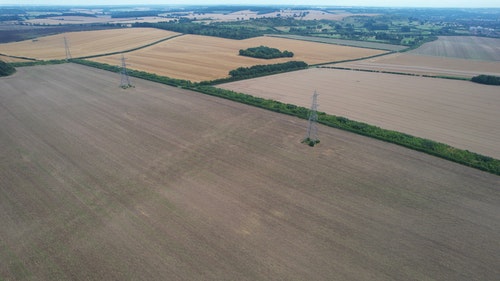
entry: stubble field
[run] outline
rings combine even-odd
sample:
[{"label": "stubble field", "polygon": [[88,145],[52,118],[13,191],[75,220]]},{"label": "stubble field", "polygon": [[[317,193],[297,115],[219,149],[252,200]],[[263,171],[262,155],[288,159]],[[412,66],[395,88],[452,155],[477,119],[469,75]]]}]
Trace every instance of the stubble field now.
[{"label": "stubble field", "polygon": [[344,67],[358,69],[397,72],[421,75],[440,76],[447,76],[469,78],[482,74],[500,76],[500,39],[469,36],[448,36],[446,37],[440,37],[435,41],[427,43],[416,49],[404,53],[400,53],[363,60],[332,65],[336,67]]},{"label": "stubble field", "polygon": [[416,49],[411,51],[411,53],[443,57],[470,59],[500,62],[500,38],[492,38],[473,36],[440,36],[438,40],[427,43]]},{"label": "stubble field", "polygon": [[[229,71],[240,67],[249,67],[255,65],[280,63],[293,60],[304,61],[309,64],[315,64],[359,58],[385,53],[385,51],[328,44],[280,38],[266,37],[259,37],[242,40],[235,40],[195,35],[184,35],[155,45],[126,54],[131,69],[140,70],[174,78],[189,80],[196,82],[218,79],[228,77]],[[294,57],[268,60],[239,56],[239,50],[251,47],[257,47],[262,45],[294,52]],[[119,55],[93,58],[94,61],[116,65],[119,61]]]},{"label": "stubble field", "polygon": [[334,67],[341,67],[364,70],[368,70],[392,72],[405,73],[418,75],[439,76],[444,76],[468,78],[483,74],[500,76],[500,61],[489,61],[465,59],[458,58],[440,57],[408,53],[397,53],[384,56],[357,61],[343,63],[332,65]]},{"label": "stubble field", "polygon": [[66,57],[64,38],[65,36],[72,58],[115,52],[124,51],[139,47],[167,38],[177,35],[178,33],[162,30],[150,28],[126,28],[124,29],[119,29],[92,31],[76,32],[65,33],[51,36],[40,37],[34,40],[0,44],[0,53],[6,55],[33,58],[41,60],[60,59],[65,59]]},{"label": "stubble field", "polygon": [[283,74],[223,84],[218,87],[306,107],[311,107],[311,96],[316,89],[319,93],[319,110],[325,112],[389,129],[448,144],[452,146],[500,159],[500,147],[497,142],[500,137],[500,127],[498,123],[500,119],[500,98],[497,87],[464,81],[365,72],[317,68]]},{"label": "stubble field", "polygon": [[305,132],[305,121],[180,89],[138,80],[133,81],[136,87],[124,90],[118,87],[119,75],[72,64],[19,68],[15,75],[0,80],[0,277],[6,280],[380,280],[494,280],[500,273],[497,263],[500,246],[500,212],[499,177],[393,145],[330,128],[320,127],[321,145],[311,148],[299,142]]}]

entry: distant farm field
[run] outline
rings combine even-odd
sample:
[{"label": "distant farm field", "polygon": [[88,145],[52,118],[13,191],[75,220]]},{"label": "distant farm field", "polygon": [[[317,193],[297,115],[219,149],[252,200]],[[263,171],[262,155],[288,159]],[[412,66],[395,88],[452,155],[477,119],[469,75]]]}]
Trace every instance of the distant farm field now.
[{"label": "distant farm field", "polygon": [[414,50],[410,51],[410,53],[434,56],[481,60],[500,62],[500,39],[496,38],[492,38],[471,36],[440,36],[438,40],[427,43]]},{"label": "distant farm field", "polygon": [[[6,280],[395,280],[494,280],[499,276],[498,253],[500,246],[500,177],[397,146],[320,125],[321,143],[313,148],[299,143],[305,132],[306,121],[177,88],[134,79],[135,88],[120,89],[118,74],[71,64],[17,68],[17,73],[0,81],[0,277]],[[326,93],[319,88],[321,110]],[[308,88],[303,94],[308,98],[311,92]]]},{"label": "distant farm field", "polygon": [[383,43],[362,41],[349,40],[329,38],[315,37],[311,36],[289,35],[267,35],[267,36],[300,40],[333,44],[349,46],[367,48],[378,49],[392,51],[400,51],[408,48],[408,47],[400,45],[387,44]]},{"label": "distant farm field", "polygon": [[331,65],[335,67],[343,67],[357,69],[392,72],[405,73],[419,75],[444,76],[470,78],[482,74],[500,76],[500,61],[492,61],[476,60],[446,57],[438,57],[406,52],[408,53],[398,53],[362,60]]},{"label": "distant farm field", "polygon": [[[174,78],[189,80],[197,82],[228,77],[229,71],[240,67],[247,67],[259,64],[272,64],[295,60],[304,61],[310,64],[322,63],[367,57],[384,53],[385,51],[328,44],[272,37],[259,37],[243,40],[235,40],[195,35],[185,35],[139,50],[126,54],[130,68],[158,74]],[[251,47],[257,47],[262,45],[294,52],[294,57],[268,60],[239,56],[239,50]],[[93,58],[92,60],[115,65],[119,63],[119,55]]]},{"label": "distant farm field", "polygon": [[125,29],[119,29],[92,31],[74,32],[42,37],[32,40],[2,44],[0,44],[0,54],[13,56],[33,58],[41,60],[60,59],[65,59],[66,55],[64,38],[66,38],[72,58],[115,52],[124,51],[146,45],[179,34],[174,32],[150,28],[127,28]]},{"label": "distant farm field", "polygon": [[468,150],[500,159],[500,147],[498,143],[500,136],[500,110],[500,95],[497,87],[463,81],[356,71],[325,69],[311,69],[295,72],[224,84],[219,87],[240,92],[293,104],[310,107],[312,94],[316,89],[319,93],[319,110],[325,112],[389,129],[398,131],[448,144],[455,147]]}]

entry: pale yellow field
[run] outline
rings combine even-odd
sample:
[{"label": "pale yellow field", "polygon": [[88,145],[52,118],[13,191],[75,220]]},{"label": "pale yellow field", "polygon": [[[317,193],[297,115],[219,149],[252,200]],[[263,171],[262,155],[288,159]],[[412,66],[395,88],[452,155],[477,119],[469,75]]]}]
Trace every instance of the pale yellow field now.
[{"label": "pale yellow field", "polygon": [[161,17],[151,17],[129,18],[111,18],[111,16],[86,17],[80,16],[66,16],[64,17],[53,17],[49,18],[26,20],[27,23],[43,25],[75,24],[108,23],[116,24],[117,23],[122,24],[126,23],[147,22],[155,22],[168,21],[172,19]]},{"label": "pale yellow field", "polygon": [[[280,63],[293,60],[305,61],[309,64],[316,64],[370,56],[383,53],[384,51],[327,44],[280,38],[264,37],[258,37],[245,40],[235,40],[195,35],[184,35],[143,49],[125,54],[130,68],[155,73],[174,78],[190,80],[196,82],[227,77],[229,71],[241,67],[247,67],[260,64],[269,64]],[[240,49],[259,46],[261,45],[290,51],[296,54],[291,58],[284,58],[268,60],[251,58],[238,55]],[[119,63],[120,55],[102,57],[91,59],[96,61],[115,65]]]},{"label": "pale yellow field", "polygon": [[318,104],[321,111],[389,129],[398,131],[444,143],[463,149],[500,159],[500,109],[500,93],[498,87],[463,81],[389,74],[317,68],[225,84],[219,87],[253,95],[307,107],[311,106],[311,96],[316,89],[319,93]]},{"label": "pale yellow field", "polygon": [[27,41],[0,44],[0,53],[9,55],[33,58],[44,60],[55,59],[62,59],[66,58],[64,39],[66,37],[72,58],[95,55],[106,53],[123,51],[149,44],[159,40],[177,35],[178,33],[162,30],[150,28],[126,28],[124,29],[103,30],[97,31],[74,32],[42,37],[35,40],[25,40]]},{"label": "pale yellow field", "polygon": [[7,56],[0,55],[0,60],[6,62],[10,63],[13,62],[26,62],[30,60],[28,60],[22,59],[9,57]]},{"label": "pale yellow field", "polygon": [[363,69],[385,71],[437,76],[441,75],[470,78],[480,74],[484,74],[500,76],[500,39],[469,36],[441,36],[438,40],[427,43],[416,49],[408,52],[389,55],[360,61],[350,62],[334,65],[337,66],[358,69]]},{"label": "pale yellow field", "polygon": [[336,64],[331,66],[354,68],[355,69],[362,69],[408,73],[422,75],[431,75],[435,76],[440,75],[462,77],[469,78],[481,74],[486,74],[500,76],[500,61],[491,61],[475,60],[432,56],[407,53],[396,53],[390,55],[373,58],[365,60]]}]

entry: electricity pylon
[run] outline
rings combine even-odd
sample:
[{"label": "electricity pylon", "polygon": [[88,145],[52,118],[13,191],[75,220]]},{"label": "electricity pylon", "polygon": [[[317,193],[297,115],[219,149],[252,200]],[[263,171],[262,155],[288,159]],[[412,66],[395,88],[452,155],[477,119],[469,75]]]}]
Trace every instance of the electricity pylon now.
[{"label": "electricity pylon", "polygon": [[133,87],[133,86],[130,82],[130,80],[127,72],[125,58],[123,54],[122,53],[121,62],[121,80],[120,87],[124,89],[131,87]]},{"label": "electricity pylon", "polygon": [[311,108],[309,113],[308,124],[306,135],[302,141],[302,142],[312,146],[320,142],[318,137],[317,118],[318,120],[317,110],[318,106],[317,101],[318,93],[315,91],[312,97],[312,103]]},{"label": "electricity pylon", "polygon": [[66,57],[66,61],[70,60],[72,58],[69,47],[66,36],[64,36],[65,53]]}]

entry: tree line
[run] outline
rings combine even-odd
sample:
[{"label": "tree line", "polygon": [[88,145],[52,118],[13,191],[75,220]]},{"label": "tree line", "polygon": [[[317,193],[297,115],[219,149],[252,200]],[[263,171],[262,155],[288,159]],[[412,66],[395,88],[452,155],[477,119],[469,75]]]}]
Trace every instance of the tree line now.
[{"label": "tree line", "polygon": [[302,61],[290,61],[288,62],[275,64],[263,65],[256,65],[249,67],[240,67],[236,69],[229,72],[229,75],[234,78],[251,78],[259,76],[267,75],[281,72],[288,71],[303,69],[308,67],[308,64]]},{"label": "tree line", "polygon": [[[339,117],[322,112],[318,112],[318,123],[378,139],[396,144],[439,157],[468,166],[495,174],[500,176],[500,160],[468,151],[455,148],[445,144],[413,136],[395,131],[388,130],[375,126],[360,122],[354,121],[344,117]],[[174,79],[145,72],[129,70],[129,75],[165,84],[179,87],[235,101],[304,119],[308,119],[309,109],[291,104],[288,104],[276,101],[257,97],[215,87],[201,83],[194,83],[184,80]],[[119,67],[100,63],[83,60],[70,60],[73,62],[79,63],[115,72],[120,71]]]}]

